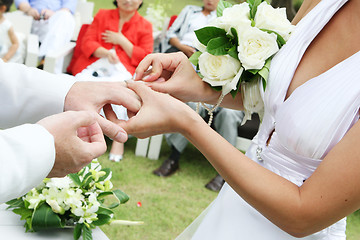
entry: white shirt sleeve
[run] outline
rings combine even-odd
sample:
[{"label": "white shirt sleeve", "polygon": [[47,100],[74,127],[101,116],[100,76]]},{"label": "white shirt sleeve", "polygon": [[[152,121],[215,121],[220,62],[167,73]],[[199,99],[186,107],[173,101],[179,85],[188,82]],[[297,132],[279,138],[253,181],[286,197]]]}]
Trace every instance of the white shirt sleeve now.
[{"label": "white shirt sleeve", "polygon": [[[0,203],[7,201],[24,194],[32,188],[35,187],[48,175],[52,168],[55,160],[55,149],[53,137],[46,129],[37,124],[23,124],[26,123],[35,123],[39,120],[47,116],[58,113],[63,112],[65,97],[74,82],[73,77],[66,75],[55,75],[33,68],[29,68],[21,64],[5,63],[0,60],[0,130],[0,149]],[[18,126],[13,128],[7,129],[14,126]]]},{"label": "white shirt sleeve", "polygon": [[53,137],[47,130],[40,125],[36,124],[26,124],[13,128],[0,131],[0,204],[14,198],[19,197],[26,193],[31,189],[41,183],[41,182],[49,173],[53,166],[55,158],[55,149]]},{"label": "white shirt sleeve", "polygon": [[26,123],[35,123],[39,120],[47,116],[58,113],[63,112],[65,97],[71,87],[75,82],[74,77],[65,74],[57,75],[48,73],[39,69],[27,67],[21,64],[7,63],[0,61],[0,118],[0,128],[2,129],[20,125]]}]

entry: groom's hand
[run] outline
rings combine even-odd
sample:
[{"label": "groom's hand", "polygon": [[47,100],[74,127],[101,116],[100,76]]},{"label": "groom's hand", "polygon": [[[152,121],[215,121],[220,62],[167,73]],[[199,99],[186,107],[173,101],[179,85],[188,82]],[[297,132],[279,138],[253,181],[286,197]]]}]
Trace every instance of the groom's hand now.
[{"label": "groom's hand", "polygon": [[106,150],[106,145],[102,131],[96,119],[96,114],[91,112],[83,111],[73,112],[75,111],[70,111],[58,114],[42,119],[38,123],[48,130],[53,135],[54,139],[56,153],[55,162],[53,168],[47,177],[62,177],[68,174],[77,172],[92,161],[92,159],[96,158],[103,154]]},{"label": "groom's hand", "polygon": [[120,142],[125,142],[127,139],[127,134],[123,128],[112,122],[102,117],[98,114],[103,107],[103,106],[111,104],[122,105],[127,108],[129,117],[140,110],[141,104],[139,97],[131,90],[127,88],[124,82],[76,82],[72,87],[65,98],[64,111],[73,110],[87,110],[96,113],[96,119],[103,131],[105,135],[114,140]]}]

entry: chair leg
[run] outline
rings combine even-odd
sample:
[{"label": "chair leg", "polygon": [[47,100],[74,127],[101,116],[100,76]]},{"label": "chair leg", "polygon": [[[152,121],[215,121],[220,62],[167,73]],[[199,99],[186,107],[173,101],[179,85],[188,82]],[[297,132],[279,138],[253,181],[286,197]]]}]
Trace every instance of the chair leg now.
[{"label": "chair leg", "polygon": [[146,157],[149,143],[150,139],[151,138],[147,138],[143,139],[137,139],[137,142],[135,151],[135,155],[138,156]]},{"label": "chair leg", "polygon": [[163,136],[161,133],[160,135],[156,135],[151,137],[148,154],[148,158],[154,160],[158,160],[160,153],[162,142]]}]

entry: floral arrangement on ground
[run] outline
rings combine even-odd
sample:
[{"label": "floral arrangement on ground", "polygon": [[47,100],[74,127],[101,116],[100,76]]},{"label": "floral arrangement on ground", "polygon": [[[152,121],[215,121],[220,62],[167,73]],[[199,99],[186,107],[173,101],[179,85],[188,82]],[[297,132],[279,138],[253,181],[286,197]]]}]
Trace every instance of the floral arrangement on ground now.
[{"label": "floral arrangement on ground", "polygon": [[129,200],[129,196],[120,190],[113,190],[113,185],[111,181],[112,173],[109,168],[102,168],[99,162],[95,159],[87,166],[77,173],[71,174],[63,178],[58,178],[44,179],[40,185],[21,197],[7,202],[9,206],[8,209],[21,216],[21,220],[25,220],[25,227],[26,231],[34,232],[54,228],[74,228],[73,236],[75,240],[79,239],[82,234],[83,240],[92,240],[92,229],[105,224],[115,225],[118,224],[133,225],[142,224],[142,222],[127,221],[114,219],[114,212],[111,210],[125,203]]}]

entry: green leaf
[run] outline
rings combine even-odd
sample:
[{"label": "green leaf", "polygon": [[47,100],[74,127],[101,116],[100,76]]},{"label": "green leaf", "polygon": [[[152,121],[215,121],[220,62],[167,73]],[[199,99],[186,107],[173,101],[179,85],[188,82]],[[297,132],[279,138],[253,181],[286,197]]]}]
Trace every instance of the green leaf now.
[{"label": "green leaf", "polygon": [[76,173],[70,173],[72,174],[68,174],[68,176],[77,186],[81,186],[81,181],[78,174]]},{"label": "green leaf", "polygon": [[223,14],[224,9],[232,6],[232,4],[231,3],[226,1],[221,0],[218,2],[217,9],[217,17],[221,17]]},{"label": "green leaf", "polygon": [[262,79],[263,84],[263,88],[264,92],[266,89],[266,85],[267,83],[265,79]]},{"label": "green leaf", "polygon": [[206,50],[207,48],[207,52],[215,56],[227,55],[228,51],[232,46],[232,45],[227,37],[218,37],[209,41]]},{"label": "green leaf", "polygon": [[198,60],[200,56],[202,53],[203,52],[198,51],[193,54],[192,55],[189,59],[189,60],[194,66],[198,66]]},{"label": "green leaf", "polygon": [[13,209],[13,211],[14,213],[19,215],[21,216],[21,220],[25,220],[33,215],[33,211],[35,211],[30,209],[24,208],[19,208],[17,209]]},{"label": "green leaf", "polygon": [[117,200],[118,198],[121,204],[122,204],[126,203],[129,199],[129,196],[125,193],[118,189],[116,190],[113,191],[113,192],[117,198]]},{"label": "green leaf", "polygon": [[100,206],[97,212],[97,214],[107,214],[108,215],[113,214],[113,211],[107,208],[101,207]]},{"label": "green leaf", "polygon": [[230,30],[233,36],[234,40],[233,41],[234,45],[238,45],[238,34],[236,29],[232,27],[231,26]]},{"label": "green leaf", "polygon": [[84,224],[83,225],[82,230],[82,234],[83,240],[90,240],[94,239],[92,237],[92,230],[89,228]]},{"label": "green leaf", "polygon": [[277,35],[277,43],[279,48],[281,48],[284,44],[285,46],[286,42],[281,35],[274,31],[266,29],[259,29],[268,33],[273,33]]},{"label": "green leaf", "polygon": [[235,98],[238,92],[237,90],[231,90],[230,95],[231,93],[233,100]]},{"label": "green leaf", "polygon": [[258,73],[265,81],[267,81],[269,74],[270,66],[272,58],[268,58],[265,63],[264,67],[260,70],[259,69]]},{"label": "green leaf", "polygon": [[44,203],[45,204],[42,204],[34,211],[32,219],[32,228],[34,231],[38,231],[43,229],[56,228],[63,228],[64,226],[61,221],[61,219],[57,214],[53,212],[50,206]]},{"label": "green leaf", "polygon": [[211,26],[207,26],[209,27],[206,27],[196,30],[195,33],[199,41],[206,46],[207,46],[209,41],[214,38],[219,37],[226,37],[226,31],[223,29]]},{"label": "green leaf", "polygon": [[239,60],[238,55],[237,47],[236,46],[232,46],[228,51],[227,54],[228,54],[232,57],[238,60]]},{"label": "green leaf", "polygon": [[74,240],[78,240],[80,238],[82,230],[84,224],[80,224],[78,222],[75,226],[73,233]]},{"label": "green leaf", "polygon": [[19,198],[11,200],[5,203],[10,206],[7,207],[7,209],[13,208],[24,207],[25,207],[24,203],[22,199],[23,198]]},{"label": "green leaf", "polygon": [[105,172],[107,173],[103,176],[99,178],[99,181],[103,181],[110,175],[111,171],[111,169],[109,168],[104,168],[100,170]]},{"label": "green leaf", "polygon": [[86,174],[82,183],[81,187],[86,188],[93,179],[92,177],[92,173],[90,172]]},{"label": "green leaf", "polygon": [[250,1],[250,0],[248,1],[250,8],[250,19],[254,19],[257,11],[257,7],[261,4],[262,1],[263,3],[263,0],[254,0]]},{"label": "green leaf", "polygon": [[93,222],[94,225],[97,226],[101,226],[108,223],[111,219],[111,217],[109,215],[105,214],[98,214],[97,216],[98,220],[94,221]]},{"label": "green leaf", "polygon": [[98,195],[98,199],[104,198],[105,197],[111,195],[115,197],[116,201],[112,203],[109,205],[102,204],[103,207],[107,208],[112,209],[128,201],[129,200],[129,196],[120,190],[113,190],[115,191],[111,191],[103,192]]}]

